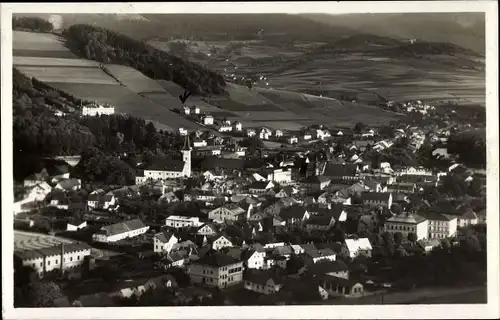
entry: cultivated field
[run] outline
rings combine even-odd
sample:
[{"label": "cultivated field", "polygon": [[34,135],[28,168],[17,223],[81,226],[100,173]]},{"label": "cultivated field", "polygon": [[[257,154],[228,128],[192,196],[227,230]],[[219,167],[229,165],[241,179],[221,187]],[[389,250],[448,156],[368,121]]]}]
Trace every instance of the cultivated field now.
[{"label": "cultivated field", "polygon": [[64,44],[64,40],[60,37],[56,35],[43,33],[35,33],[20,31],[13,31],[13,56],[38,57],[73,58],[77,58]]},{"label": "cultivated field", "polygon": [[114,79],[97,67],[93,68],[85,67],[54,66],[18,66],[19,71],[29,77],[34,77],[39,80],[50,84],[59,82],[79,84],[104,85],[119,85]]},{"label": "cultivated field", "polygon": [[112,75],[116,79],[132,91],[136,93],[155,93],[159,92],[161,93],[165,93],[165,90],[154,80],[146,76],[137,70],[127,66],[117,65],[113,64],[109,64],[105,67]]},{"label": "cultivated field", "polygon": [[39,57],[33,57],[13,56],[13,62],[14,66],[21,66],[52,67],[52,66],[59,67],[99,67],[98,63],[94,61],[82,59],[53,58]]}]

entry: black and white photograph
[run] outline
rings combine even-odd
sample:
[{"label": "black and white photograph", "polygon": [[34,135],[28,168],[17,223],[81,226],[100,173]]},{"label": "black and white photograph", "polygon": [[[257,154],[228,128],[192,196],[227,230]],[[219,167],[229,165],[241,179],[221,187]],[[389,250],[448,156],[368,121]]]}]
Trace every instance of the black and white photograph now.
[{"label": "black and white photograph", "polygon": [[2,204],[3,290],[5,319],[134,318],[162,317],[173,318],[377,318],[498,317],[498,235],[498,5],[496,1],[350,2],[168,3],[73,3],[2,4]]}]

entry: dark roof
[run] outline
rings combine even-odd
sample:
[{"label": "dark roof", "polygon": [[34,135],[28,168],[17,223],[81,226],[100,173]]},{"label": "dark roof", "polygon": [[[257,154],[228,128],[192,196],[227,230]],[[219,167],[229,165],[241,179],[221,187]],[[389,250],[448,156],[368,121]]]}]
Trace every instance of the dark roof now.
[{"label": "dark roof", "polygon": [[308,225],[318,225],[325,226],[329,225],[333,217],[329,216],[312,216],[307,222]]},{"label": "dark roof", "polygon": [[280,211],[279,215],[281,218],[285,220],[293,218],[302,219],[306,211],[307,210],[303,207],[299,206],[294,206],[290,207],[284,208]]},{"label": "dark roof", "polygon": [[353,176],[355,176],[356,175],[357,165],[353,164],[346,164],[329,163],[326,167],[324,172],[324,176],[331,177]]},{"label": "dark roof", "polygon": [[184,166],[184,162],[180,160],[164,159],[161,159],[157,160],[147,168],[147,170],[166,171],[174,171],[178,172],[183,170]]},{"label": "dark roof", "polygon": [[204,170],[208,170],[217,168],[218,167],[222,168],[227,169],[241,170],[245,168],[245,161],[242,159],[231,159],[221,158],[210,156],[211,157],[206,157],[201,164],[201,168]]},{"label": "dark roof", "polygon": [[324,275],[320,277],[320,279],[329,283],[340,285],[345,287],[349,287],[349,288],[359,283],[359,282],[353,279],[347,279],[330,275]]},{"label": "dark roof", "polygon": [[216,252],[211,253],[205,255],[205,256],[195,262],[195,264],[205,265],[207,266],[216,267],[220,267],[228,265],[235,264],[242,261],[239,259],[237,259],[231,256]]},{"label": "dark roof", "polygon": [[245,273],[243,280],[262,285],[265,285],[269,279],[273,279],[276,285],[277,284],[283,283],[283,279],[282,279],[275,274],[275,272],[268,270],[247,270],[249,271]]},{"label": "dark roof", "polygon": [[[62,248],[61,245],[56,245],[56,246],[30,250],[23,250],[15,251],[15,255],[19,258],[23,260],[41,258],[45,256],[53,256],[61,253]],[[64,253],[68,253],[80,251],[87,250],[91,248],[88,244],[84,243],[73,243],[69,244],[64,244]]]},{"label": "dark roof", "polygon": [[80,181],[77,179],[65,179],[60,181],[59,180],[58,185],[59,185],[64,189],[70,189],[76,186],[78,186],[80,185]]},{"label": "dark roof", "polygon": [[425,212],[419,212],[418,215],[423,217],[427,219],[427,220],[436,221],[450,221],[455,218],[457,217],[455,216],[450,216],[446,214],[433,211],[429,211]]},{"label": "dark roof", "polygon": [[247,187],[250,189],[257,189],[262,190],[266,189],[266,188],[269,183],[268,181],[256,181],[252,183]]},{"label": "dark roof", "polygon": [[364,201],[388,201],[391,194],[390,193],[372,192],[362,192],[361,195],[361,200]]},{"label": "dark roof", "polygon": [[331,179],[327,177],[323,176],[310,176],[302,180],[303,183],[322,183],[331,181]]},{"label": "dark roof", "polygon": [[169,240],[174,234],[173,232],[169,232],[165,230],[161,230],[163,231],[156,234],[155,235],[156,238],[164,243],[167,243]]},{"label": "dark roof", "polygon": [[309,266],[307,268],[311,273],[319,275],[321,274],[325,274],[333,272],[349,271],[349,269],[347,265],[342,261],[341,260],[337,260],[333,261],[325,260]]}]

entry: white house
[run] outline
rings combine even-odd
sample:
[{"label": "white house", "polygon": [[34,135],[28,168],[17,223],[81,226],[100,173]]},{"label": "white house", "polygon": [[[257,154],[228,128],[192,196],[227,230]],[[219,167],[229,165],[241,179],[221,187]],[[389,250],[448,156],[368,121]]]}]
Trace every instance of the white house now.
[{"label": "white house", "polygon": [[266,257],[266,253],[265,250],[257,250],[249,249],[249,250],[246,255],[247,255],[246,262],[246,267],[249,269],[263,269],[264,267],[264,258]]},{"label": "white house", "polygon": [[179,135],[183,136],[187,136],[188,135],[188,131],[185,129],[181,127],[178,129]]},{"label": "white house", "polygon": [[207,217],[212,220],[222,222],[227,220],[236,221],[244,217],[247,212],[236,204],[230,203],[210,211]]},{"label": "white house", "polygon": [[115,109],[113,106],[105,105],[100,105],[96,103],[95,103],[82,107],[82,115],[85,116],[89,116],[108,115],[112,115],[115,113]]},{"label": "white house", "polygon": [[153,251],[156,253],[161,254],[166,253],[170,253],[174,245],[178,243],[179,239],[175,236],[173,232],[161,231],[163,232],[156,233],[153,238]]},{"label": "white house", "polygon": [[244,288],[257,293],[266,295],[273,294],[280,291],[284,284],[285,283],[271,272],[263,271],[255,271],[246,273],[244,277]]},{"label": "white house", "polygon": [[77,231],[87,227],[87,222],[85,221],[74,221],[72,222],[68,222],[67,225],[66,231]]},{"label": "white house", "polygon": [[254,129],[247,129],[246,131],[246,135],[249,137],[253,137],[256,136],[256,130]]},{"label": "white house", "polygon": [[349,253],[350,258],[354,258],[359,255],[363,255],[369,257],[371,257],[372,251],[372,247],[370,242],[368,238],[361,238],[357,239],[345,239],[345,244]]},{"label": "white house", "polygon": [[116,204],[116,199],[114,195],[110,195],[106,194],[107,195],[97,194],[90,194],[88,198],[87,203],[89,208],[94,209],[102,209],[107,210],[112,207]]},{"label": "white house", "polygon": [[214,123],[214,119],[212,115],[204,115],[202,118],[202,123],[205,125],[213,125]]},{"label": "white house", "polygon": [[212,249],[217,251],[223,249],[221,248],[231,247],[233,246],[232,242],[230,240],[223,236],[217,236],[216,235],[215,240],[212,241]]},{"label": "white house", "polygon": [[207,141],[203,139],[204,140],[200,139],[198,139],[193,141],[193,147],[195,148],[206,147],[207,145]]},{"label": "white house", "polygon": [[418,214],[428,220],[428,239],[441,239],[451,237],[457,234],[458,217],[441,213],[429,211],[430,212],[422,212]]},{"label": "white house", "polygon": [[386,220],[384,226],[384,231],[394,234],[400,232],[406,239],[409,233],[414,233],[418,240],[427,239],[428,235],[428,228],[429,224],[428,220],[423,217],[409,213],[401,213],[401,214],[393,216]]},{"label": "white house", "polygon": [[298,137],[294,136],[289,136],[291,137],[287,137],[286,142],[289,144],[297,144],[298,142]]},{"label": "white house", "polygon": [[212,236],[216,235],[218,231],[215,225],[209,223],[203,225],[198,229],[197,234],[200,235],[208,236]]},{"label": "white house", "polygon": [[278,138],[283,136],[283,131],[279,129],[276,129],[274,135],[274,136]]},{"label": "white house", "polygon": [[91,237],[94,242],[101,242],[105,243],[116,242],[123,239],[132,238],[146,233],[150,226],[146,226],[140,219],[128,220],[130,221],[121,222],[110,225],[104,226]]},{"label": "white house", "polygon": [[243,264],[241,260],[219,253],[206,254],[202,259],[200,259],[192,262],[188,269],[188,274],[193,284],[202,284],[211,287],[225,288],[242,282]]},{"label": "white house", "polygon": [[238,132],[241,132],[243,129],[242,123],[238,121],[234,122],[234,130]]},{"label": "white house", "polygon": [[179,229],[187,227],[197,227],[200,225],[200,221],[198,217],[190,217],[174,215],[172,215],[166,218],[165,226],[172,228]]}]

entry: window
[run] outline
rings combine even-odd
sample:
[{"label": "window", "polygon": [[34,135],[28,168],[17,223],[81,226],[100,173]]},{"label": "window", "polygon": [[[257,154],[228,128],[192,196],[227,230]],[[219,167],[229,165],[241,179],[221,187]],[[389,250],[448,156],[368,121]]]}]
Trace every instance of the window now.
[{"label": "window", "polygon": [[47,265],[50,266],[50,260],[47,260]]},{"label": "window", "polygon": [[55,260],[55,264],[58,264],[60,262],[57,260]]},{"label": "window", "polygon": [[43,266],[43,262],[40,262],[40,267],[42,267]]}]

